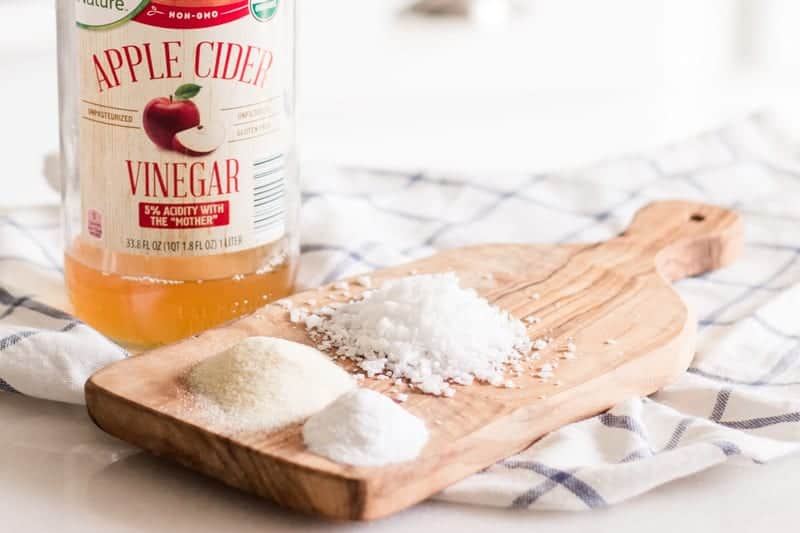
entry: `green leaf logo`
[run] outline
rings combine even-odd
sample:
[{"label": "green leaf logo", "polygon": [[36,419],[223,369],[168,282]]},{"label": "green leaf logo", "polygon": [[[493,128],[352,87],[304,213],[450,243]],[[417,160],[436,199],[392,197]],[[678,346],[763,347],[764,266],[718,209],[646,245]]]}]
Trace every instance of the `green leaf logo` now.
[{"label": "green leaf logo", "polygon": [[92,0],[76,0],[75,19],[78,27],[89,30],[108,30],[128,22],[135,17],[146,8],[151,0],[116,0],[112,2],[103,3]]},{"label": "green leaf logo", "polygon": [[189,83],[181,85],[177,88],[174,95],[176,100],[188,100],[196,96],[200,91],[202,87],[198,85]]},{"label": "green leaf logo", "polygon": [[275,15],[279,7],[280,0],[250,0],[250,11],[253,17],[260,21],[265,22],[271,20]]}]

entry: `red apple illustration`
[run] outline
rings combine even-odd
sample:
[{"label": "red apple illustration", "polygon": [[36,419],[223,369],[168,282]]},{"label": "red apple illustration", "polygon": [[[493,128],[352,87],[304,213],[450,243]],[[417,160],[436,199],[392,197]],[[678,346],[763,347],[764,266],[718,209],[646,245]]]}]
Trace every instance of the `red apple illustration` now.
[{"label": "red apple illustration", "polygon": [[143,112],[143,128],[152,142],[161,148],[168,150],[173,149],[173,140],[176,133],[199,126],[201,122],[199,109],[191,99],[199,93],[201,87],[193,84],[184,84],[177,89],[174,95],[167,97],[159,97],[152,100],[147,104]]}]

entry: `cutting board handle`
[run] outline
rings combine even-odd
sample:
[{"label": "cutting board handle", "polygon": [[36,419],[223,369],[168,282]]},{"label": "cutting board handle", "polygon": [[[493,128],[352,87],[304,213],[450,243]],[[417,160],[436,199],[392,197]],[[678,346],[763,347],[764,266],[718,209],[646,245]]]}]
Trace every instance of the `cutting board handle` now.
[{"label": "cutting board handle", "polygon": [[674,281],[724,267],[736,259],[743,249],[743,226],[740,216],[731,210],[713,205],[683,201],[660,201],[649,204],[637,213],[629,227],[616,241],[637,249],[647,257],[654,257],[657,270],[668,280]]}]

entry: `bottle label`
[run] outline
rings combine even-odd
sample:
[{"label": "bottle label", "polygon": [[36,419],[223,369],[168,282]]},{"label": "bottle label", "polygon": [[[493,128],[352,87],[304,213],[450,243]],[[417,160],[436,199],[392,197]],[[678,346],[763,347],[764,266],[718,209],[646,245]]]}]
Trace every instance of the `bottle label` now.
[{"label": "bottle label", "polygon": [[169,256],[197,256],[228,253],[249,249],[280,239],[285,233],[285,166],[293,135],[287,107],[293,105],[291,93],[293,30],[284,0],[69,0],[75,2],[80,70],[79,131],[83,238],[98,247],[129,254]]}]

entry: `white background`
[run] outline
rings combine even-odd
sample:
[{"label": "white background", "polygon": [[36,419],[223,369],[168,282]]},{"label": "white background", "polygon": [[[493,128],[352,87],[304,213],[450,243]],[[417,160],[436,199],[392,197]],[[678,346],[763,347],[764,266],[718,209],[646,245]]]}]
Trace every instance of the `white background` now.
[{"label": "white background", "polygon": [[[784,0],[518,0],[522,11],[504,23],[494,0],[477,0],[490,16],[478,21],[421,19],[397,14],[405,2],[394,0],[300,0],[299,136],[306,173],[328,164],[410,169],[464,169],[472,171],[536,171],[575,165],[676,139],[769,105],[790,123],[800,115],[796,103],[800,95],[800,1]],[[795,501],[800,480],[800,458],[761,468],[729,466],[668,485],[631,502],[606,511],[578,514],[512,512],[430,503],[371,526],[331,526],[290,514],[143,454],[135,454],[93,428],[81,409],[3,395],[0,409],[0,529],[10,531],[277,531],[301,525],[309,530],[432,531],[482,528],[536,531],[790,531],[796,529]],[[57,202],[57,194],[41,179],[44,155],[58,150],[55,30],[50,0],[0,0],[0,156],[3,166],[0,207]]]},{"label": "white background", "polygon": [[[520,170],[528,172],[570,166],[676,139],[767,106],[781,110],[788,120],[799,117],[800,45],[796,23],[800,18],[800,2],[789,0],[516,0],[521,10],[506,24],[477,24],[459,20],[431,20],[399,15],[408,0],[298,0],[300,14],[298,127],[303,159],[308,162],[418,169]],[[57,114],[55,23],[51,0],[0,0],[0,61],[2,65],[0,151],[4,155],[5,179],[15,184],[14,195],[0,194],[0,205],[55,201],[55,195],[33,178],[40,174],[43,153],[57,151]],[[474,0],[483,4],[503,4],[504,0]]]}]

